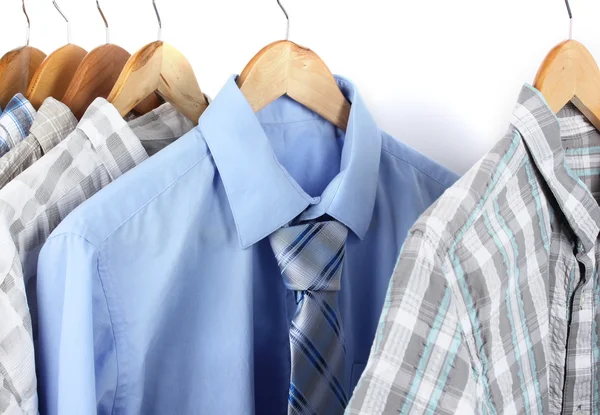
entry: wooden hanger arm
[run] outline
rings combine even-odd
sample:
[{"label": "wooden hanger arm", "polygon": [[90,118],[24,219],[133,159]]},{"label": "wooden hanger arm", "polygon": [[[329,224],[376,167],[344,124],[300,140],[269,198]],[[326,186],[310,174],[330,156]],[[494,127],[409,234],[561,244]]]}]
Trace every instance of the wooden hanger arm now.
[{"label": "wooden hanger arm", "polygon": [[46,57],[45,53],[38,49],[28,46],[9,51],[0,60],[0,106],[4,109],[14,95],[18,93],[26,94],[28,86],[35,73]]},{"label": "wooden hanger arm", "polygon": [[[107,98],[131,55],[124,49],[117,45],[111,44],[105,44],[89,52],[81,62],[61,102],[69,107],[77,119],[81,119],[94,100],[98,98]],[[160,101],[156,95],[152,94],[133,110],[143,115],[144,114],[160,106]]]},{"label": "wooden hanger arm", "polygon": [[288,95],[297,101],[302,103],[315,112],[319,114],[329,122],[346,131],[350,115],[351,107],[349,103],[339,88],[329,71],[321,59],[306,59],[301,56],[297,56],[292,62],[289,73],[288,88]]},{"label": "wooden hanger arm", "polygon": [[[291,58],[291,46],[289,42],[281,41],[277,41],[267,46],[257,53],[247,65],[237,79],[238,86],[248,101],[255,112],[257,112],[288,92],[288,64]],[[268,89],[263,85],[269,85]]]},{"label": "wooden hanger arm", "polygon": [[566,104],[570,102],[575,95],[577,81],[572,62],[572,55],[573,45],[568,42],[563,42],[552,49],[546,57],[539,69],[534,82],[534,87],[540,91],[544,96],[549,105],[555,113],[558,113]]},{"label": "wooden hanger arm", "polygon": [[63,98],[62,102],[69,107],[77,119],[81,118],[89,106],[97,97],[107,97],[115,83],[122,69],[125,65],[130,56],[128,52],[119,46],[107,44],[99,47],[93,50],[85,56],[78,68]]},{"label": "wooden hanger arm", "polygon": [[79,65],[87,54],[84,49],[76,45],[68,44],[49,55],[39,67],[29,85],[27,92],[27,97],[31,103],[36,109],[40,107],[44,100],[49,97],[53,97],[59,100],[63,98]]},{"label": "wooden hanger arm", "polygon": [[165,43],[163,46],[163,60],[159,86],[157,92],[168,102],[175,106],[179,111],[196,124],[202,114],[208,106],[208,102],[201,90],[189,61],[175,48],[170,45]]},{"label": "wooden hanger arm", "polygon": [[145,47],[130,58],[110,95],[108,100],[114,104],[123,116],[150,95],[156,92],[193,122],[197,123],[198,119],[208,105],[207,101],[199,86],[191,66],[187,60],[177,49],[163,42],[154,42]]},{"label": "wooden hanger arm", "polygon": [[552,110],[557,114],[568,102],[573,102],[576,106],[592,123],[600,131],[600,70],[592,55],[582,43],[572,40],[568,40],[558,45],[550,51],[540,68],[535,80],[534,85],[544,96]]},{"label": "wooden hanger arm", "polygon": [[142,49],[132,56],[127,62],[107,99],[115,106],[122,116],[126,115],[146,98],[159,88],[160,75],[162,64],[162,49],[163,42],[153,42]]},{"label": "wooden hanger arm", "polygon": [[250,62],[239,77],[237,82],[242,92],[255,112],[263,108],[285,94],[317,113],[330,122],[345,131],[349,120],[351,106],[339,88],[335,79],[323,61],[312,51],[288,41],[278,41],[262,49]]}]

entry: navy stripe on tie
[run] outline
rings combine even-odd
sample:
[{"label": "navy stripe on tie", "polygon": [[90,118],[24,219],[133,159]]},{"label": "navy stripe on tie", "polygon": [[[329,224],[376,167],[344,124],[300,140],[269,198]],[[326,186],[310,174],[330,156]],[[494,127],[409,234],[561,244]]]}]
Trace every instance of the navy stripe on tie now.
[{"label": "navy stripe on tie", "polygon": [[341,328],[337,316],[332,308],[328,305],[326,301],[316,298],[312,292],[308,291],[307,290],[306,295],[314,301],[318,303],[322,312],[324,316],[331,326],[336,335],[340,340],[343,344],[344,340],[341,337],[341,331],[340,333]]},{"label": "navy stripe on tie", "polygon": [[329,271],[328,275],[325,276],[323,284],[323,288],[327,287],[331,281],[331,280],[336,274],[340,267],[343,263],[343,261],[345,250],[345,246],[342,246],[341,251],[337,257],[336,258],[337,260],[333,268]]},{"label": "navy stripe on tie", "polygon": [[304,239],[304,237],[314,229],[314,226],[307,226],[305,230],[300,233],[294,241],[290,244],[279,254],[279,258],[282,258],[294,249],[294,248],[300,241]]},{"label": "navy stripe on tie", "polygon": [[307,413],[314,414],[316,415],[316,412],[311,408],[307,400],[302,394],[295,386],[293,383],[290,383],[289,394],[289,400],[297,411],[304,413],[308,411]]},{"label": "navy stripe on tie", "polygon": [[292,407],[294,409],[299,413],[303,413],[303,407],[302,407],[300,402],[290,393],[288,397],[288,401],[289,403]]},{"label": "navy stripe on tie", "polygon": [[345,245],[342,245],[330,261],[326,265],[321,272],[319,276],[315,281],[309,288],[308,290],[314,291],[318,289],[322,289],[327,287],[327,283],[331,280],[326,278],[327,273],[330,268],[334,266],[340,257],[344,253]]},{"label": "navy stripe on tie", "polygon": [[338,379],[332,372],[324,359],[314,345],[294,323],[291,325],[290,336],[297,347],[299,347],[308,359],[322,376],[327,379],[330,387],[332,391],[337,398],[341,405],[345,408],[348,401],[345,391]]},{"label": "navy stripe on tie", "polygon": [[289,254],[286,259],[282,257],[282,259],[279,263],[280,268],[283,270],[301,254],[303,250],[319,233],[326,224],[320,223],[310,228],[312,228],[310,232],[302,242],[300,237],[295,240],[286,250]]}]

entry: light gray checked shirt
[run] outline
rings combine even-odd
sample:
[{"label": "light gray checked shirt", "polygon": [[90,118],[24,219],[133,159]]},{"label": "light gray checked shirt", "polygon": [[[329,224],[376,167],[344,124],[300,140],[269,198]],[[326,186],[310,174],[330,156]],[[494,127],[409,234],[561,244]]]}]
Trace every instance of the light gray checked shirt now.
[{"label": "light gray checked shirt", "polygon": [[160,149],[189,131],[194,125],[168,103],[140,118],[126,123],[115,108],[105,100],[99,98],[89,108],[74,132],[24,172],[0,190],[0,288],[0,388],[0,414],[37,414],[38,406],[35,371],[32,320],[36,322],[36,312],[28,308],[28,304],[35,305],[35,278],[39,251],[48,236],[69,213],[91,196]]},{"label": "light gray checked shirt", "polygon": [[524,86],[515,110],[509,133],[472,169],[417,221],[406,242],[394,273],[370,359],[347,410],[347,414],[591,414],[600,412],[600,285],[598,279],[600,260],[600,134],[571,104],[555,116],[539,92],[532,87]]},{"label": "light gray checked shirt", "polygon": [[51,97],[45,100],[36,115],[32,125],[29,131],[29,136],[18,144],[8,153],[0,158],[0,189],[33,164],[52,149],[72,132],[77,125],[77,120],[66,105]]}]

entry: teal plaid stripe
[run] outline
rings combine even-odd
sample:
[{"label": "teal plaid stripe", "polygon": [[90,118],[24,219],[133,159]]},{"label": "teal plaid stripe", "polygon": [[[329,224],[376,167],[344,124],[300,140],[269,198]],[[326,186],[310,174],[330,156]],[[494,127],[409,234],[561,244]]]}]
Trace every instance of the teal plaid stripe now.
[{"label": "teal plaid stripe", "polygon": [[290,341],[292,366],[288,402],[288,414],[320,414],[333,415],[343,413],[348,401],[348,397],[343,384],[345,377],[345,350],[343,330],[337,301],[345,252],[345,245],[348,229],[336,222],[323,222],[283,228],[271,235],[270,242],[281,270],[286,287],[296,293],[298,307],[290,328]]},{"label": "teal plaid stripe", "polygon": [[600,133],[571,103],[555,115],[535,88],[525,85],[515,109],[509,131],[483,159],[437,201],[414,225],[405,243],[391,281],[371,356],[346,411],[350,415],[403,414],[558,414],[597,413],[600,409],[600,284],[598,273],[600,266]]}]

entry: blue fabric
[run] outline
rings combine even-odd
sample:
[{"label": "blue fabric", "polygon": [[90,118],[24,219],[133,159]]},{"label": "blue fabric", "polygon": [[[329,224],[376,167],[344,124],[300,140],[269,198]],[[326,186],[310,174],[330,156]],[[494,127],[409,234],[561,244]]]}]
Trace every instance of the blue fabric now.
[{"label": "blue fabric", "polygon": [[0,156],[4,155],[27,137],[36,115],[36,111],[29,101],[21,93],[17,93],[9,102],[0,117]]},{"label": "blue fabric", "polygon": [[353,105],[346,134],[288,97],[282,97],[255,115],[232,77],[200,119],[198,127],[91,198],[74,212],[57,228],[42,250],[38,268],[38,302],[40,321],[39,359],[41,411],[46,414],[186,414],[283,414],[287,412],[290,377],[289,327],[297,307],[293,292],[286,289],[267,236],[295,219],[335,218],[349,229],[339,299],[346,349],[344,389],[352,391],[366,364],[392,272],[402,244],[411,225],[458,177],[380,130],[351,82],[339,77],[337,83]]}]

